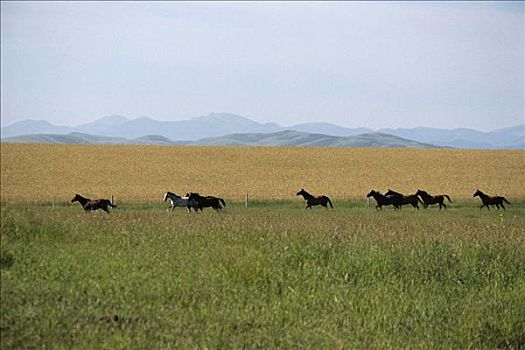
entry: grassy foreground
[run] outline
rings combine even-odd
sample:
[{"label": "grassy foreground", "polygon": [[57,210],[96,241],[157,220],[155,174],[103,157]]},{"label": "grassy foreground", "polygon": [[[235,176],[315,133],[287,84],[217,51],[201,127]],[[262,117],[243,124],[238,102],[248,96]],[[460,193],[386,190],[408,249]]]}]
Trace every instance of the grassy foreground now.
[{"label": "grassy foreground", "polygon": [[320,208],[307,212],[299,201],[259,201],[246,210],[241,203],[229,203],[224,213],[187,214],[181,208],[168,215],[164,206],[149,204],[124,205],[109,215],[102,212],[84,214],[79,205],[59,206],[55,208],[4,203],[1,208],[1,308],[0,331],[2,349],[36,348],[313,348],[525,348],[525,202],[514,202],[506,212],[480,211],[469,202],[455,203],[446,212],[433,209],[377,212],[360,201],[335,201],[336,209],[331,211]]}]

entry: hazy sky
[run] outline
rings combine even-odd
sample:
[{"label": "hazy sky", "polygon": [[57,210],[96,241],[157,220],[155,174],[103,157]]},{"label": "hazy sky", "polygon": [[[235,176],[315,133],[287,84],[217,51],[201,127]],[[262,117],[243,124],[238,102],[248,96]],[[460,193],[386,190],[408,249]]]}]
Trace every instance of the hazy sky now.
[{"label": "hazy sky", "polygon": [[448,128],[465,127],[488,130],[524,123],[525,18],[523,2],[500,3],[496,2],[463,3],[459,2],[105,2],[27,2],[1,2],[1,117],[3,126],[24,119],[45,119],[56,124],[75,125],[117,113],[132,118],[147,116],[161,120],[180,120],[216,112],[231,112],[262,122],[277,122],[285,126],[301,122],[324,121],[350,127],[405,127],[424,126]]}]

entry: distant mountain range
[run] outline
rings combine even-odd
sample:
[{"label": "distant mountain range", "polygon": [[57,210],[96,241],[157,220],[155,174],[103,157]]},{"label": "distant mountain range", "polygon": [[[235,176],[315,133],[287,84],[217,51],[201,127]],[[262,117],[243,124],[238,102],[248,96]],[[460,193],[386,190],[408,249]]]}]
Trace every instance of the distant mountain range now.
[{"label": "distant mountain range", "polygon": [[[514,127],[485,132],[469,129],[456,129],[450,130],[430,128],[396,129],[381,129],[376,131],[368,128],[347,128],[328,123],[304,123],[286,127],[275,123],[259,123],[241,116],[225,113],[212,113],[208,115],[180,121],[160,121],[145,117],[130,119],[116,115],[109,116],[84,124],[73,127],[55,125],[43,120],[26,120],[1,128],[2,142],[41,142],[119,144],[197,144],[220,145],[276,145],[347,146],[362,145],[366,147],[419,147],[435,146],[461,148],[500,149],[504,148],[525,149],[525,123]],[[297,133],[285,133],[285,131],[294,131]],[[360,136],[360,140],[351,137]]]}]

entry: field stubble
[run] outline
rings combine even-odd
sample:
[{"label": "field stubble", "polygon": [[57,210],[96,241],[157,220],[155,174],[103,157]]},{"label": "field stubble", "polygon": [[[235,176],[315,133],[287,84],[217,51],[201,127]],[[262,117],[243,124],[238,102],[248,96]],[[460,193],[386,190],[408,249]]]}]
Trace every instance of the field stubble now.
[{"label": "field stubble", "polygon": [[126,202],[156,202],[168,190],[181,194],[191,191],[215,195],[231,200],[241,200],[247,192],[254,199],[291,199],[299,189],[304,188],[315,194],[325,194],[335,199],[363,198],[370,189],[384,190],[390,188],[406,193],[413,193],[419,188],[438,194],[445,193],[455,198],[470,198],[477,188],[491,194],[503,195],[512,200],[525,198],[525,151],[493,151],[438,149],[429,150],[417,149],[323,148],[205,147],[118,146],[1,144],[1,201],[6,202],[49,201],[54,196],[60,201],[70,200],[76,192],[91,198],[115,196],[118,200]]}]

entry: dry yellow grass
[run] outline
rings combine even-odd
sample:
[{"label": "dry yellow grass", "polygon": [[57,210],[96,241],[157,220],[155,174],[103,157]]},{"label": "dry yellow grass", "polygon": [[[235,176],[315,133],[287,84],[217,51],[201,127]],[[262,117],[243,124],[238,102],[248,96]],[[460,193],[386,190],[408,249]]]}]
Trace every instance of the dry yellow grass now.
[{"label": "dry yellow grass", "polygon": [[193,191],[220,196],[230,200],[243,200],[245,193],[256,199],[292,199],[301,187],[315,194],[325,194],[337,199],[356,197],[363,198],[370,189],[384,190],[391,188],[402,192],[411,193],[420,188],[433,193],[446,193],[455,198],[470,198],[477,188],[492,194],[504,195],[511,200],[525,198],[525,150],[499,151],[435,149],[296,148],[218,147],[110,146],[21,144],[1,144],[1,198],[2,202],[49,201],[53,195],[60,201],[70,199],[77,192],[92,198],[113,196],[123,201],[159,201],[165,191],[170,190],[180,194]]}]

